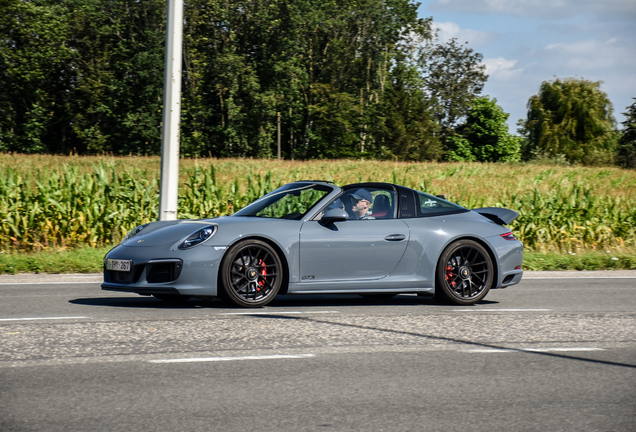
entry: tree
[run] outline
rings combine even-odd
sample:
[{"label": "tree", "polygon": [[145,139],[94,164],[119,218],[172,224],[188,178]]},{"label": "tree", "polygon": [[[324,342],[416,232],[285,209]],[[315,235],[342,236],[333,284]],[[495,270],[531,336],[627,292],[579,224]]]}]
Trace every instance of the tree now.
[{"label": "tree", "polygon": [[520,160],[520,146],[521,138],[510,135],[506,122],[509,116],[503,109],[496,104],[496,99],[491,99],[487,96],[475,99],[467,113],[466,121],[457,128],[457,135],[449,136],[449,151],[447,159],[457,161],[462,160],[488,162],[511,162]]},{"label": "tree", "polygon": [[418,67],[418,59],[431,36],[429,29],[425,27],[424,31],[412,32],[395,46],[392,57],[393,66],[389,73],[389,79],[383,95],[383,101],[381,111],[383,115],[376,129],[375,141],[379,143],[379,147],[377,157],[404,160],[440,160],[444,154],[439,137],[439,126],[435,119],[432,105],[425,92],[425,86],[421,72]]},{"label": "tree", "polygon": [[600,90],[601,82],[593,82],[583,79],[569,78],[542,82],[538,95],[530,97],[528,104],[528,114],[524,126],[528,146],[525,156],[563,157],[571,163],[581,163],[589,165],[609,163],[613,161],[616,144],[615,120],[612,114],[612,105],[605,92]]},{"label": "tree", "polygon": [[71,126],[75,136],[75,147],[82,153],[112,152],[116,154],[140,153],[145,154],[158,154],[160,150],[160,132],[163,82],[165,27],[165,0],[81,0],[67,1],[72,34],[67,42],[73,53],[68,69],[76,71],[73,83],[68,90],[74,96],[70,108]]},{"label": "tree", "polygon": [[404,83],[397,81],[387,88],[385,117],[384,121],[385,131],[381,136],[386,139],[383,150],[378,156],[382,158],[390,158],[395,157],[401,160],[412,160],[417,161],[442,159],[443,149],[438,137],[440,128],[433,117],[430,105],[423,92],[405,87]]},{"label": "tree", "polygon": [[0,113],[0,151],[15,151],[27,153],[67,153],[73,151],[81,154],[106,152],[123,153],[158,153],[160,146],[161,99],[163,76],[163,58],[165,34],[165,0],[4,0],[0,0]]},{"label": "tree", "polygon": [[[353,157],[415,160],[440,158],[439,131],[418,62],[421,42],[432,40],[431,19],[418,18],[417,4],[409,0],[190,0],[185,3],[182,93],[181,150],[182,156],[213,155],[219,157],[271,157],[276,151],[277,112],[281,114],[283,157],[300,159]],[[165,0],[0,0],[0,151],[95,154],[104,152],[154,154],[159,153],[165,40]]]},{"label": "tree", "polygon": [[0,17],[0,131],[0,151],[16,151],[26,153],[39,153],[48,151],[51,138],[55,135],[58,141],[64,141],[69,129],[65,108],[69,99],[66,90],[72,80],[73,74],[67,66],[71,53],[66,43],[69,37],[68,13],[63,6],[52,0],[21,1],[17,0],[2,0]]},{"label": "tree", "polygon": [[220,156],[243,156],[266,157],[274,152],[276,112],[281,112],[283,123],[283,149],[288,158],[382,157],[388,141],[385,116],[398,44],[414,32],[430,39],[430,21],[417,18],[417,6],[409,0],[269,0],[212,2],[208,0],[191,0],[186,6],[186,73],[184,77],[184,121],[182,125],[183,149],[190,154],[209,153]]},{"label": "tree", "polygon": [[617,153],[617,161],[619,165],[628,168],[636,168],[636,98],[633,98],[635,102],[631,106],[627,107],[627,112],[622,114],[627,118],[621,123],[624,127],[621,133],[618,144]]},{"label": "tree", "polygon": [[453,129],[461,119],[465,116],[473,101],[481,92],[488,77],[485,72],[486,68],[481,62],[483,56],[470,48],[460,45],[454,37],[448,43],[435,45],[431,50],[422,60],[422,68],[424,75],[426,91],[433,103],[435,115],[442,131],[442,140],[446,146],[447,137],[451,135]]}]

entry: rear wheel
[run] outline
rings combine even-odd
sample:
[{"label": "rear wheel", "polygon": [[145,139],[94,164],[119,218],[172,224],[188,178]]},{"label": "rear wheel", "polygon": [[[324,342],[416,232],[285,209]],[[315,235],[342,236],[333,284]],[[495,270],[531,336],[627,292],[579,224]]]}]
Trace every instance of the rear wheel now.
[{"label": "rear wheel", "polygon": [[436,298],[460,305],[472,305],[482,300],[487,294],[493,283],[494,274],[492,260],[484,247],[475,241],[469,240],[461,240],[453,243],[446,248],[442,254],[436,269]]},{"label": "rear wheel", "polygon": [[245,307],[261,307],[272,301],[279,291],[283,280],[283,270],[280,258],[274,249],[265,242],[258,240],[246,240],[231,247],[226,254],[222,266],[222,280],[225,298],[238,306]]}]

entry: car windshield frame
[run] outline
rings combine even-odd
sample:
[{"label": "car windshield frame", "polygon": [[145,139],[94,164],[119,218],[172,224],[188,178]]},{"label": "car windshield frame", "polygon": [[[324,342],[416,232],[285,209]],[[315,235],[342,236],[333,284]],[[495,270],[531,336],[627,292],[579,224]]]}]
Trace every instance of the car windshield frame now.
[{"label": "car windshield frame", "polygon": [[[258,217],[276,219],[301,220],[309,213],[327,196],[334,191],[334,186],[326,183],[318,182],[297,182],[283,185],[279,188],[251,203],[233,215],[240,217]],[[269,207],[272,212],[275,206],[289,195],[299,196],[310,189],[319,192],[323,192],[323,194],[305,206],[304,211],[288,213],[277,217],[264,214]]]}]

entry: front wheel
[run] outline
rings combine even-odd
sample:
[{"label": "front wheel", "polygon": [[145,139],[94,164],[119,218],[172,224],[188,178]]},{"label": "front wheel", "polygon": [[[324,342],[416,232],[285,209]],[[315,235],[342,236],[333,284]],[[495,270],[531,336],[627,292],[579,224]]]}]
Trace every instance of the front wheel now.
[{"label": "front wheel", "polygon": [[448,246],[443,252],[437,265],[436,274],[436,296],[441,300],[446,300],[457,305],[471,305],[479,302],[486,296],[493,283],[494,274],[492,260],[489,254],[481,244],[471,240],[459,240]]},{"label": "front wheel", "polygon": [[222,264],[221,272],[223,288],[225,292],[225,298],[240,307],[261,307],[272,301],[279,291],[283,280],[283,267],[281,261],[276,252],[271,246],[261,240],[246,240],[231,247],[226,254]]}]

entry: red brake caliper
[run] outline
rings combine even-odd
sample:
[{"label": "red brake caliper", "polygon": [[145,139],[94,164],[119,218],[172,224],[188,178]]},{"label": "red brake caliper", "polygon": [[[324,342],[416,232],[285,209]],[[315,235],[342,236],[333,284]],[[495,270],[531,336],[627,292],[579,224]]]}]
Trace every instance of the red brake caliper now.
[{"label": "red brake caliper", "polygon": [[259,264],[261,267],[260,273],[263,277],[263,279],[258,282],[259,287],[258,289],[259,291],[263,288],[265,284],[265,280],[264,280],[267,275],[266,267],[264,262],[263,260],[259,260]]},{"label": "red brake caliper", "polygon": [[447,265],[446,270],[446,278],[447,280],[453,288],[454,288],[456,284],[454,281],[450,282],[453,277],[452,267]]}]

